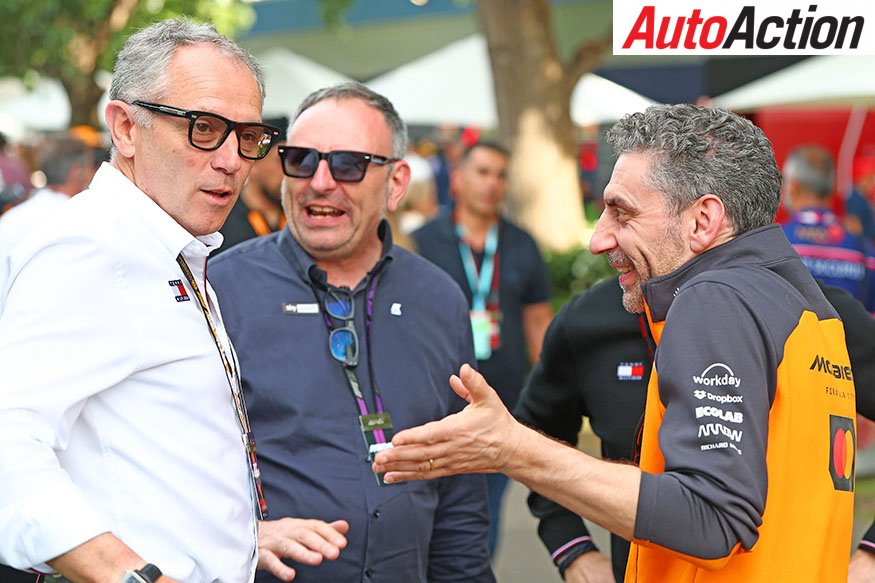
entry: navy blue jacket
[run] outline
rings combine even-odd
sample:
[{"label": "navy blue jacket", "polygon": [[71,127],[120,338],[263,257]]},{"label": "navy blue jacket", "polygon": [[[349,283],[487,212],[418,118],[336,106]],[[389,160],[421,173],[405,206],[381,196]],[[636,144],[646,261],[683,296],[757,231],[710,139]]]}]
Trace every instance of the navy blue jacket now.
[{"label": "navy blue jacket", "polygon": [[[317,301],[310,282],[325,277],[286,228],[276,233],[241,243],[211,260],[208,275],[218,294],[225,324],[239,357],[245,395],[256,440],[270,518],[293,517],[349,521],[348,546],[337,559],[314,567],[291,563],[297,572],[295,582],[494,582],[487,550],[488,516],[484,476],[465,475],[380,487],[371,469],[358,421],[358,410],[341,365],[329,355],[327,328],[321,313],[310,312]],[[449,388],[448,379],[465,362],[474,362],[467,303],[460,289],[444,272],[414,254],[393,245],[386,221],[379,227],[384,246],[374,298],[371,343],[373,368],[386,410],[391,416],[395,431],[436,420],[461,409],[465,403]],[[355,324],[360,343],[360,363],[356,371],[368,408],[373,412],[373,394],[367,364],[369,350],[364,327],[365,282],[355,288]],[[257,581],[277,581],[269,572],[258,572]]]}]

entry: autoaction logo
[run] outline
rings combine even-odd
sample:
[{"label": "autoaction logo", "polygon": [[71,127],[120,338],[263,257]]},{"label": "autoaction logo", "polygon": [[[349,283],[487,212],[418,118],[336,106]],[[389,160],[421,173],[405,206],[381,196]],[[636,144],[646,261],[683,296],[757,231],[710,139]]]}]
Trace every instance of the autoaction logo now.
[{"label": "autoaction logo", "polygon": [[817,3],[785,0],[763,1],[726,0],[718,3],[699,0],[667,0],[661,1],[613,0],[613,51],[615,55],[690,54],[741,55],[875,54],[875,32],[870,32],[867,21],[875,20],[875,7],[871,3],[846,0],[833,0]]},{"label": "autoaction logo", "polygon": [[852,419],[840,416],[830,415],[830,452],[829,469],[835,489],[845,491],[854,491],[855,461],[855,448],[856,444],[854,423]]}]

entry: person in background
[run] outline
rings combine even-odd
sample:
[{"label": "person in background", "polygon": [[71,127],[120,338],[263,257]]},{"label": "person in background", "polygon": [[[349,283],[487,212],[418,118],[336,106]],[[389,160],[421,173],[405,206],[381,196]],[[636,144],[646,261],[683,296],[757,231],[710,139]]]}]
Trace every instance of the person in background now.
[{"label": "person in background", "polygon": [[[532,237],[501,215],[501,206],[506,195],[508,152],[498,144],[483,141],[465,150],[459,166],[451,175],[456,210],[448,212],[413,233],[418,253],[448,273],[465,292],[471,312],[471,323],[478,369],[496,390],[508,408],[514,408],[525,378],[540,352],[544,333],[552,318],[551,292],[545,264]],[[499,536],[501,503],[508,481],[504,474],[487,474],[490,510],[490,554],[494,555]]]},{"label": "person in background", "polygon": [[[274,154],[254,163],[252,169],[237,201],[220,231],[224,239],[221,247],[212,254],[215,255],[241,242],[257,236],[263,236],[279,230],[286,225],[281,202],[281,188],[283,176],[282,168],[279,158]],[[277,118],[264,121],[269,125],[280,128],[284,137],[288,123],[288,118]]]},{"label": "person in background", "polygon": [[93,177],[96,170],[93,146],[74,136],[69,132],[45,135],[36,146],[36,155],[39,170],[43,173],[46,182],[45,186],[37,190],[26,200],[0,216],[0,289],[7,279],[9,254],[13,246],[72,197],[86,188]]},{"label": "person in background", "polygon": [[27,197],[32,189],[30,177],[30,170],[26,164],[12,153],[6,136],[0,132],[0,216],[10,207]]},{"label": "person in background", "polygon": [[875,257],[869,244],[848,232],[830,207],[834,184],[834,167],[832,157],[823,147],[815,145],[805,145],[796,148],[789,153],[783,167],[783,202],[790,215],[783,225],[785,234],[815,279],[844,289],[861,302],[870,312],[875,311]]},{"label": "person in background", "polygon": [[[405,160],[407,129],[389,100],[358,83],[346,83],[316,91],[300,104],[279,153],[284,168],[283,204],[288,226],[276,233],[241,243],[211,261],[209,275],[220,294],[229,334],[239,352],[244,388],[258,442],[265,494],[277,516],[312,516],[323,521],[348,521],[347,546],[336,560],[313,567],[292,561],[297,583],[354,581],[392,583],[493,583],[487,550],[488,521],[484,477],[475,475],[449,477],[429,483],[387,485],[369,467],[374,454],[390,444],[392,432],[452,414],[465,404],[446,388],[446,378],[463,363],[474,361],[465,300],[457,285],[437,267],[396,245],[384,213],[396,210],[411,177]],[[271,574],[259,572],[258,581],[276,581]]]},{"label": "person in background", "polygon": [[869,156],[860,156],[853,161],[852,170],[853,186],[845,202],[845,214],[844,223],[849,232],[856,236],[861,237],[871,244],[875,244],[875,218],[870,200],[875,199],[875,157]]}]

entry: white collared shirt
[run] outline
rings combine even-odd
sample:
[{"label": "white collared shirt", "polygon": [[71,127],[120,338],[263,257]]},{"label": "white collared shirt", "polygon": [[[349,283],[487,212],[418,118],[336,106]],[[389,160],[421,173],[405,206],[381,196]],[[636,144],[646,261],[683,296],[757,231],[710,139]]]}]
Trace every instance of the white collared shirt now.
[{"label": "white collared shirt", "polygon": [[68,195],[46,188],[42,188],[25,201],[15,206],[0,216],[0,289],[8,274],[8,263],[6,259],[14,245],[24,238],[39,225],[70,200]]},{"label": "white collared shirt", "polygon": [[[195,239],[114,167],[104,163],[88,188],[13,250],[9,258],[10,277],[0,292],[0,563],[51,571],[43,563],[108,530],[171,577],[191,583],[252,581],[255,563],[256,527],[248,464],[225,369],[197,298],[175,259],[181,251],[200,286],[216,306],[214,291],[203,281],[207,254],[222,242],[218,233]],[[217,310],[212,315],[224,335]]]}]

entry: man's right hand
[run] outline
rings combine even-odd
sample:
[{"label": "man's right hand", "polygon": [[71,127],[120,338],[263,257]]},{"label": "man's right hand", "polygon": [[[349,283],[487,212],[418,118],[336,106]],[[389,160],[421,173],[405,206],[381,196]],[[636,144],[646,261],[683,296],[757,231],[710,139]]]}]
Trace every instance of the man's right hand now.
[{"label": "man's right hand", "polygon": [[578,557],[567,567],[564,573],[566,583],[616,583],[614,577],[611,561],[609,558],[598,551],[593,550]]},{"label": "man's right hand", "polygon": [[278,520],[258,521],[258,563],[257,568],[271,571],[277,577],[285,581],[289,581],[295,578],[295,570],[282,562],[281,558],[289,558],[297,562],[309,565],[319,565],[324,558],[334,560],[339,556],[341,550],[347,546],[347,539],[343,536],[350,528],[346,521],[340,520],[329,523],[320,520],[291,518],[287,517]]}]

